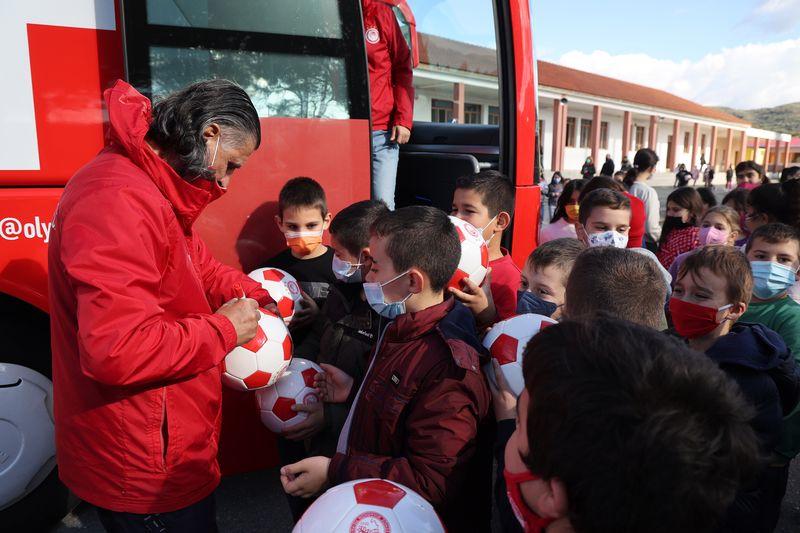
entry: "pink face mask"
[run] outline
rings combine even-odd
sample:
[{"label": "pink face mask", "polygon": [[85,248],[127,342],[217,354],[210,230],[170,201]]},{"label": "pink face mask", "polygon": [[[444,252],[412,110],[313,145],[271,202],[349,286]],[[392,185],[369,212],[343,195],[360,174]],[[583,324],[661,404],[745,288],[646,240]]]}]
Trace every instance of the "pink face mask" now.
[{"label": "pink face mask", "polygon": [[520,485],[526,482],[540,479],[540,477],[528,471],[513,473],[505,469],[503,473],[506,484],[507,495],[513,511],[517,519],[523,528],[525,533],[544,533],[546,529],[555,519],[541,517],[528,507],[524,500],[521,492]]},{"label": "pink face mask", "polygon": [[728,239],[729,234],[726,230],[721,230],[715,227],[702,227],[699,232],[699,241],[701,245],[717,245],[726,244]]},{"label": "pink face mask", "polygon": [[752,190],[760,186],[762,184],[758,183],[754,183],[746,182],[742,184],[739,186],[747,190]]}]

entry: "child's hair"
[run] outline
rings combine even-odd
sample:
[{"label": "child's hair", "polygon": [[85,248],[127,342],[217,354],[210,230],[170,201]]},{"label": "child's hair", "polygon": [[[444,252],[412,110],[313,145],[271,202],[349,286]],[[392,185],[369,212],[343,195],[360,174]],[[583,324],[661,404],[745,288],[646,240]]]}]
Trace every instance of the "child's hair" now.
[{"label": "child's hair", "polygon": [[624,180],[625,185],[630,188],[636,180],[639,173],[644,172],[656,166],[659,160],[659,158],[655,151],[649,148],[644,148],[637,151],[635,155],[632,167],[628,171]]},{"label": "child's hair", "polygon": [[403,272],[413,267],[420,269],[429,279],[433,293],[442,291],[453,275],[459,263],[461,252],[460,242],[454,226],[445,213],[437,208],[426,206],[409,206],[385,213],[376,219],[371,228],[371,235],[387,238],[386,252],[398,273]]},{"label": "child's hair", "polygon": [[739,222],[739,214],[733,209],[724,205],[721,205],[712,207],[706,212],[701,221],[706,219],[708,215],[716,213],[722,215],[731,229],[731,232],[736,231],[737,233],[741,233],[741,228]]},{"label": "child's hair", "polygon": [[688,255],[680,267],[676,282],[680,280],[688,274],[698,277],[701,269],[705,268],[726,280],[726,297],[729,303],[750,302],[753,283],[753,279],[749,262],[741,251],[733,247],[723,246],[705,246],[696,249],[693,253]]},{"label": "child's hair", "polygon": [[563,283],[565,284],[574,263],[580,253],[586,249],[585,245],[579,240],[572,238],[559,238],[540,245],[531,253],[527,260],[527,264],[535,270],[542,269],[552,265],[563,273]]},{"label": "child's hair", "polygon": [[713,361],[691,350],[678,340],[638,325],[601,314],[586,321],[567,320],[542,330],[526,345],[522,373],[530,396],[526,425],[530,452],[523,459],[530,471],[546,480],[558,479],[566,486],[569,519],[576,532],[640,532],[713,531],[742,484],[750,481],[760,467],[758,438],[749,423],[755,412],[736,385]]},{"label": "child's hair", "polygon": [[581,201],[591,192],[598,189],[608,189],[623,193],[626,192],[625,187],[619,182],[607,176],[595,176],[589,180],[585,187],[582,190],[580,194],[579,201]]},{"label": "child's hair", "polygon": [[613,179],[616,181],[624,181],[625,176],[627,175],[627,171],[623,171],[619,170],[621,171],[616,171],[613,175]]},{"label": "child's hair", "polygon": [[280,191],[278,200],[280,217],[283,217],[284,211],[288,208],[306,207],[309,208],[319,208],[323,218],[328,215],[328,209],[324,190],[318,182],[309,177],[296,177],[287,181]]},{"label": "child's hair", "polygon": [[567,219],[566,211],[565,207],[571,199],[575,191],[581,192],[587,183],[587,180],[583,179],[574,179],[566,182],[562,192],[558,199],[556,208],[551,219],[551,224],[561,219]]},{"label": "child's hair", "polygon": [[756,239],[760,239],[770,244],[775,244],[790,241],[796,241],[800,247],[800,230],[792,226],[781,223],[769,223],[759,227],[750,235],[745,248],[746,253],[750,251]]},{"label": "child's hair", "polygon": [[573,266],[566,286],[565,307],[566,315],[572,318],[592,315],[599,311],[606,311],[617,317],[658,329],[664,321],[664,303],[666,299],[667,289],[664,277],[654,260],[631,250],[608,247],[588,248],[579,255]]},{"label": "child's hair", "polygon": [[514,200],[515,194],[514,187],[509,178],[497,171],[493,170],[485,170],[475,174],[463,176],[457,179],[456,184],[456,189],[460,189],[473,190],[479,194],[483,203],[487,208],[491,217],[497,216],[501,212],[505,212],[512,216],[514,211]]},{"label": "child's hair", "polygon": [[791,180],[778,184],[767,183],[751,190],[746,203],[758,214],[766,215],[770,222],[779,222],[800,227],[800,180]]},{"label": "child's hair", "polygon": [[735,210],[740,213],[744,213],[746,211],[747,199],[751,190],[741,188],[730,190],[723,199],[722,204],[724,205],[730,202],[733,203]]},{"label": "child's hair", "polygon": [[[696,189],[692,187],[686,186],[676,189],[667,196],[667,203],[672,202],[680,207],[688,210],[690,218],[689,223],[696,224],[703,210],[703,203],[701,198]],[[661,234],[658,242],[660,246],[666,242],[670,232],[674,229],[674,225],[670,223],[671,219],[667,218],[662,228]]]},{"label": "child's hair", "polygon": [[382,200],[364,200],[350,205],[341,210],[331,221],[329,232],[353,256],[357,256],[368,246],[370,229],[375,220],[389,211],[387,205]]},{"label": "child's hair", "polygon": [[794,166],[786,167],[782,170],[780,178],[780,183],[790,180],[800,179],[800,166]]},{"label": "child's hair", "polygon": [[761,183],[769,183],[769,180],[766,175],[762,166],[751,160],[746,160],[748,161],[743,161],[737,164],[735,168],[735,172],[736,174],[744,172],[750,170],[755,171],[759,175]]},{"label": "child's hair", "polygon": [[695,190],[700,196],[703,203],[704,204],[710,207],[713,207],[719,205],[716,197],[711,189],[707,187],[700,187]]},{"label": "child's hair", "polygon": [[607,207],[613,210],[631,210],[631,202],[625,195],[620,192],[609,189],[601,188],[591,192],[582,199],[580,203],[579,216],[580,223],[584,226],[593,209],[597,207]]}]

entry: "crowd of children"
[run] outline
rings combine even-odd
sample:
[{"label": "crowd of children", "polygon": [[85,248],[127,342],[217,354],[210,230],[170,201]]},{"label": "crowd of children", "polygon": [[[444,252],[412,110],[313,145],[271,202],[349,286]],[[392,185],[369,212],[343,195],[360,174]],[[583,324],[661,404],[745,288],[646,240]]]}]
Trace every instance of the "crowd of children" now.
[{"label": "crowd of children", "polygon": [[[277,221],[289,248],[266,263],[294,274],[303,288],[304,308],[290,325],[298,355],[320,363],[324,371],[315,378],[322,403],[294,408],[310,412],[307,420],[280,437],[281,479],[295,518],[326,488],[353,479],[376,477],[402,482],[432,503],[448,531],[502,531],[551,532],[772,531],[777,524],[791,461],[800,450],[800,305],[793,298],[800,261],[800,180],[770,185],[756,163],[737,165],[738,187],[719,205],[690,186],[677,189],[669,196],[664,224],[651,211],[659,199],[646,181],[657,161],[655,154],[641,149],[623,181],[610,177],[567,181],[539,245],[519,270],[501,244],[514,216],[514,188],[500,172],[486,171],[457,180],[451,214],[475,225],[489,247],[490,271],[481,288],[468,281],[460,290],[446,288],[461,256],[456,232],[446,213],[431,207],[405,207],[392,211],[379,201],[359,201],[330,217],[322,188],[311,178],[292,178],[281,191]],[[560,322],[537,333],[525,349],[523,393],[516,398],[498,370],[490,381],[483,372],[489,359],[480,339],[495,322],[523,313],[543,314]],[[321,243],[328,229],[330,246]]]}]

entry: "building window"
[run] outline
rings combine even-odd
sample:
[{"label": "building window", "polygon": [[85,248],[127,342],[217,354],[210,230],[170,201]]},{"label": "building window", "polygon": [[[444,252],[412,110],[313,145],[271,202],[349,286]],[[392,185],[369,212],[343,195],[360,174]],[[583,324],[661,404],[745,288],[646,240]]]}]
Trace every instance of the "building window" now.
[{"label": "building window", "polygon": [[645,138],[645,126],[634,126],[634,134],[635,148],[637,151],[644,148]]},{"label": "building window", "polygon": [[592,120],[585,119],[581,119],[580,140],[580,148],[589,148],[591,139]]},{"label": "building window", "polygon": [[706,136],[707,135],[703,134],[701,136],[701,153],[705,151],[706,143]]},{"label": "building window", "polygon": [[449,123],[452,122],[453,116],[453,102],[448,100],[432,99],[431,110],[431,122]]},{"label": "building window", "polygon": [[488,125],[500,125],[500,110],[499,106],[488,106]]},{"label": "building window", "polygon": [[465,118],[464,120],[465,124],[482,124],[482,105],[476,104],[466,103],[464,112],[465,114]]},{"label": "building window", "polygon": [[684,150],[683,148],[684,153],[688,153],[690,149],[690,132],[686,131],[684,135]]},{"label": "building window", "polygon": [[608,131],[609,123],[604,121],[605,122],[601,122],[600,135],[600,148],[606,150],[608,149]]},{"label": "building window", "polygon": [[566,147],[575,147],[576,143],[576,119],[573,117],[567,117],[566,130],[566,139],[565,143]]}]

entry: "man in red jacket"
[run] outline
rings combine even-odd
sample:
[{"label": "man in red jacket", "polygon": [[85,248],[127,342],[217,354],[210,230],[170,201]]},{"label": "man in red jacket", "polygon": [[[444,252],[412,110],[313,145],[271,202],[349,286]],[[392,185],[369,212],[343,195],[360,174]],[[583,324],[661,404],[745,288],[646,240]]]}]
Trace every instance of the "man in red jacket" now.
[{"label": "man in red jacket", "polygon": [[257,330],[258,306],[272,303],[267,293],[245,275],[216,261],[191,226],[206,205],[224,193],[234,172],[260,144],[260,118],[244,90],[227,81],[199,82],[165,99],[151,111],[150,101],[120,80],[104,94],[109,118],[109,145],[70,180],[56,209],[49,251],[49,275],[57,457],[61,480],[79,497],[97,506],[101,521],[108,531],[216,531],[213,492],[221,477],[216,457],[220,422],[221,384],[220,363],[229,350],[252,339]]},{"label": "man in red jacket", "polygon": [[362,0],[366,48],[369,69],[372,115],[372,198],[384,200],[390,209],[394,209],[396,174],[399,155],[399,145],[408,142],[412,126],[414,96],[412,66],[410,51],[392,10],[388,4],[378,0]]}]

